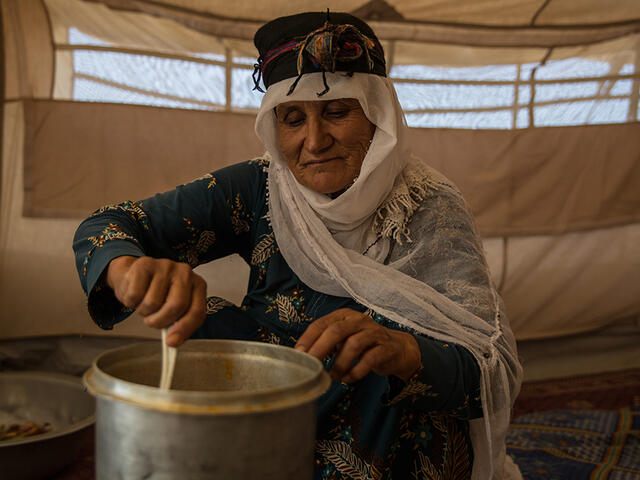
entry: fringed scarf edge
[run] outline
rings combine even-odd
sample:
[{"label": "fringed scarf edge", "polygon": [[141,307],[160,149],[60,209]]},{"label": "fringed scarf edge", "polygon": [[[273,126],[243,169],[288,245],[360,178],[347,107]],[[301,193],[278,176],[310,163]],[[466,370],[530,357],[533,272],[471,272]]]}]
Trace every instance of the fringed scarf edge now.
[{"label": "fringed scarf edge", "polygon": [[374,215],[373,229],[383,237],[392,239],[402,245],[403,240],[411,242],[409,223],[413,215],[425,199],[431,194],[434,183],[428,170],[419,164],[415,165],[406,168],[399,177],[387,199],[379,206]]}]

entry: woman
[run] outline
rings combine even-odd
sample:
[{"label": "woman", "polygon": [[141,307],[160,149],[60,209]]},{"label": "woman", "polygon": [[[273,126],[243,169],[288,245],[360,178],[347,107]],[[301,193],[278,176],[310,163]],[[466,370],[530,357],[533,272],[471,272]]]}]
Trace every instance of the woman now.
[{"label": "woman", "polygon": [[[256,32],[255,42],[261,56],[255,70],[267,88],[256,122],[256,131],[267,150],[265,157],[225,168],[153,198],[102,208],[79,226],[74,243],[81,280],[89,298],[89,311],[100,326],[108,329],[135,309],[152,328],[171,327],[167,343],[176,346],[188,338],[230,338],[266,341],[292,346],[322,359],[335,382],[319,402],[315,479],[518,478],[517,469],[505,456],[504,440],[512,401],[517,394],[521,372],[511,331],[501,311],[501,301],[493,288],[473,221],[458,191],[442,176],[411,155],[403,115],[386,70],[382,48],[367,24],[348,14],[308,13],[275,19]],[[248,293],[239,308],[219,298],[206,299],[206,284],[191,267],[233,253],[239,253],[251,267]]]}]

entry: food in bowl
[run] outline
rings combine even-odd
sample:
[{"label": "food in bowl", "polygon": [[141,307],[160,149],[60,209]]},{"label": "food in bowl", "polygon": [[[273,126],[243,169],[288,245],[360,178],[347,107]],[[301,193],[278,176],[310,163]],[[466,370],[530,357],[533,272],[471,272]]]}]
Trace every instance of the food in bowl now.
[{"label": "food in bowl", "polygon": [[45,422],[41,424],[31,421],[20,424],[0,425],[0,441],[16,439],[46,433],[51,430],[51,425]]}]

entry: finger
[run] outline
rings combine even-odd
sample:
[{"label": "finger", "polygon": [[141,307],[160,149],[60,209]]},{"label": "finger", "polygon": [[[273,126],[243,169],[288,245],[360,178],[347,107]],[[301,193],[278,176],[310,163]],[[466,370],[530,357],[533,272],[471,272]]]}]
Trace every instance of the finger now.
[{"label": "finger", "polygon": [[152,278],[152,269],[149,264],[141,258],[132,264],[115,291],[116,297],[124,305],[129,308],[136,308],[143,299],[147,291]]},{"label": "finger", "polygon": [[295,348],[299,350],[307,352],[327,328],[333,323],[344,320],[350,314],[351,310],[347,309],[339,309],[315,320],[310,324],[301,336],[296,343]]},{"label": "finger", "polygon": [[206,283],[201,277],[197,276],[193,284],[191,303],[190,307],[186,314],[171,327],[167,339],[167,345],[177,347],[189,338],[202,324],[206,316]]},{"label": "finger", "polygon": [[145,318],[145,324],[157,328],[165,328],[177,321],[187,312],[191,304],[193,281],[193,275],[185,275],[186,272],[173,272],[169,284],[169,289],[164,302],[162,306],[159,310]]},{"label": "finger", "polygon": [[[376,345],[376,346],[366,351],[359,360],[348,372],[342,379],[346,383],[353,383],[363,378],[372,371],[381,375],[385,375],[387,373],[381,373],[393,369],[393,365],[387,365],[391,362],[393,355],[389,349],[382,345]],[[383,366],[381,370],[377,367]]]},{"label": "finger", "polygon": [[108,286],[115,292],[119,283],[122,281],[132,264],[139,259],[139,257],[127,256],[120,256],[111,260],[108,265],[106,270],[105,281]]},{"label": "finger", "polygon": [[150,283],[144,297],[137,307],[136,309],[138,313],[144,316],[148,316],[156,312],[161,309],[165,302],[169,291],[170,281],[168,273],[169,269],[162,265],[158,265],[155,272],[154,272]]},{"label": "finger", "polygon": [[366,351],[377,345],[380,337],[374,329],[368,328],[348,337],[345,341],[342,347],[338,349],[338,353],[331,368],[330,373],[334,380],[341,379],[363,355]]},{"label": "finger", "polygon": [[333,352],[339,344],[352,335],[362,330],[365,325],[359,319],[351,317],[343,320],[333,322],[326,328],[309,348],[308,353],[322,360],[329,354]]}]

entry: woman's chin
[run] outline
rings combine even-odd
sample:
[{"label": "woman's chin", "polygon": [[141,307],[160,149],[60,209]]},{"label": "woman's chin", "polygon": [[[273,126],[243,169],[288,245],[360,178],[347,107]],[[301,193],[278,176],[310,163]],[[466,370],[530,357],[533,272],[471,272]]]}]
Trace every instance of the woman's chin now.
[{"label": "woman's chin", "polygon": [[309,188],[315,191],[315,192],[324,194],[334,198],[338,196],[345,191],[349,184],[332,184],[334,185],[316,186],[315,188],[311,186]]},{"label": "woman's chin", "polygon": [[332,196],[331,195],[337,192],[342,192],[351,183],[346,181],[336,181],[335,175],[331,175],[330,178],[315,177],[306,182],[303,183],[306,187],[315,192],[328,195]]}]

